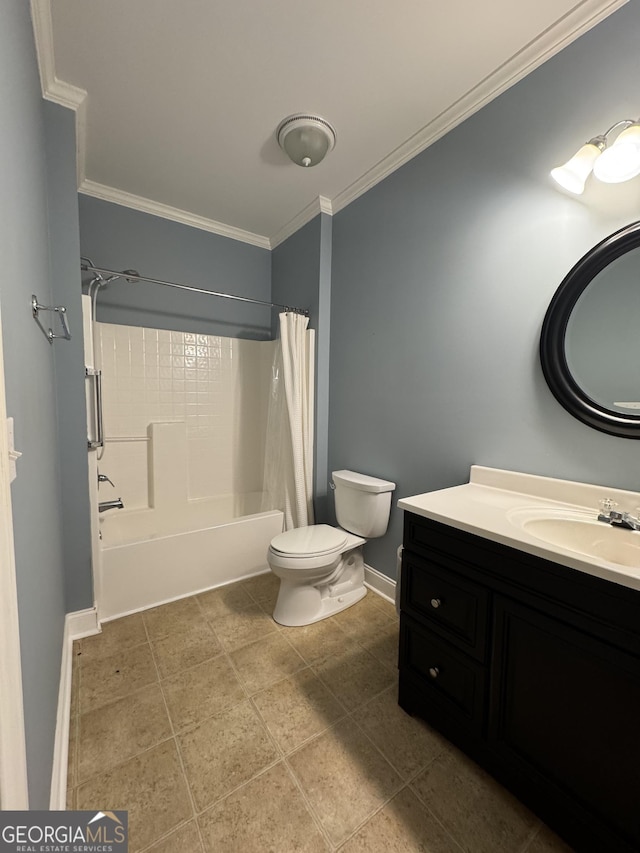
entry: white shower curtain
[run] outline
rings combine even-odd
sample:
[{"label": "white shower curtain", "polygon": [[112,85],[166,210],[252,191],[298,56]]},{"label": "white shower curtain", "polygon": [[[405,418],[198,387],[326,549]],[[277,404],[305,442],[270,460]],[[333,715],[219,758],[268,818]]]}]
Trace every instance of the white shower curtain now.
[{"label": "white shower curtain", "polygon": [[265,454],[264,500],[263,509],[281,509],[284,513],[285,530],[313,524],[312,488],[313,480],[314,366],[314,331],[307,329],[308,317],[290,312],[279,314],[280,334],[272,367],[271,386]]}]

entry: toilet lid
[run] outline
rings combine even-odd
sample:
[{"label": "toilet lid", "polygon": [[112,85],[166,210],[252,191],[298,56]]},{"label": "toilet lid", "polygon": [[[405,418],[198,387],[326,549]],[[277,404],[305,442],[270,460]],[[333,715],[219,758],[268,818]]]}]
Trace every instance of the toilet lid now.
[{"label": "toilet lid", "polygon": [[347,536],[345,532],[329,525],[319,524],[290,530],[275,536],[271,543],[272,550],[282,554],[293,556],[319,556],[341,550],[347,541]]}]

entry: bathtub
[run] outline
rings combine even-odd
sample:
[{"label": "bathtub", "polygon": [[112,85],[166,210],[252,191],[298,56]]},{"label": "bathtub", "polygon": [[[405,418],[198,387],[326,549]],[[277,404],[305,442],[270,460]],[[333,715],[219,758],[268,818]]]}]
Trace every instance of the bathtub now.
[{"label": "bathtub", "polygon": [[100,518],[100,567],[96,577],[98,588],[95,592],[99,619],[105,621],[248,577],[268,570],[266,555],[270,540],[283,530],[283,513],[279,511],[256,512],[261,494],[225,496],[187,502],[179,511],[163,512],[155,509],[113,510],[103,513]]}]

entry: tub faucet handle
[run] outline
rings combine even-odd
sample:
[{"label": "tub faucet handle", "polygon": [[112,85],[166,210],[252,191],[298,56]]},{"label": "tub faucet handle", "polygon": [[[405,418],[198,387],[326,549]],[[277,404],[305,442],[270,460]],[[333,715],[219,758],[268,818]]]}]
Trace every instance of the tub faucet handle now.
[{"label": "tub faucet handle", "polygon": [[115,487],[115,485],[106,474],[104,474],[98,473],[98,483],[108,482],[110,484],[114,487]]}]

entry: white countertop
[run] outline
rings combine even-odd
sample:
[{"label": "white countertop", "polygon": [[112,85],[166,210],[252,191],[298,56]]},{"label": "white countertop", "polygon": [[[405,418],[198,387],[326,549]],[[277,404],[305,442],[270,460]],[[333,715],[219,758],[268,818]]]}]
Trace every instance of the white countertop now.
[{"label": "white countertop", "polygon": [[[618,503],[617,510],[637,515],[640,504],[640,493],[605,487],[472,465],[468,484],[399,499],[398,504],[400,508],[522,551],[640,591],[640,564],[632,566],[614,563],[547,542],[533,535],[512,522],[519,512],[548,513],[552,516],[577,514],[602,526],[611,535],[609,526],[596,521],[600,501],[607,497]],[[613,534],[640,546],[640,532],[614,529]]]}]

